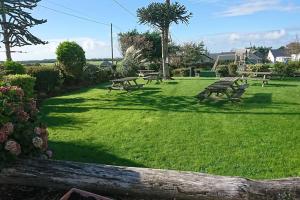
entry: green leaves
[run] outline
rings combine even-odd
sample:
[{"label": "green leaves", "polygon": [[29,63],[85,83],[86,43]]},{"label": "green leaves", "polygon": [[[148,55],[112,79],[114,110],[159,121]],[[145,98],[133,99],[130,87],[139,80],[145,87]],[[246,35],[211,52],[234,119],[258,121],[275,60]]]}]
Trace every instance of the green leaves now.
[{"label": "green leaves", "polygon": [[74,42],[65,41],[65,42],[60,43],[60,44],[57,48],[56,53],[58,62],[62,65],[64,72],[79,79],[82,74],[83,67],[85,66],[86,62],[85,53],[81,46]]},{"label": "green leaves", "polygon": [[178,2],[174,2],[176,3],[169,5],[165,3],[152,3],[147,7],[145,7],[138,9],[137,14],[140,24],[149,24],[162,30],[167,27],[169,27],[171,23],[180,24],[178,23],[183,23],[188,24],[189,20],[192,16],[192,13],[188,12],[188,11],[185,6],[178,3]]}]

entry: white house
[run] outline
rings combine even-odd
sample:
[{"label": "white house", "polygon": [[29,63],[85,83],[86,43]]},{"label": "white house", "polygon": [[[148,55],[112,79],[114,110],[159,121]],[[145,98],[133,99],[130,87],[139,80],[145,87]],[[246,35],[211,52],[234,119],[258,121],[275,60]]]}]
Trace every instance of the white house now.
[{"label": "white house", "polygon": [[298,54],[292,54],[291,56],[291,60],[294,61],[300,61],[300,53]]},{"label": "white house", "polygon": [[285,63],[292,59],[292,57],[286,53],[286,51],[282,49],[271,49],[273,50],[269,50],[268,57],[268,61],[269,59],[272,63],[279,62],[283,62]]}]

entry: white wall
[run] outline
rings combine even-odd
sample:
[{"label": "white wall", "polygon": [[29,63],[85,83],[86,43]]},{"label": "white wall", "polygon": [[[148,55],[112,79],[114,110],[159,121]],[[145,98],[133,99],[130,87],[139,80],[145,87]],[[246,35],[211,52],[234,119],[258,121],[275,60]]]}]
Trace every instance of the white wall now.
[{"label": "white wall", "polygon": [[275,62],[279,62],[284,63],[289,62],[287,61],[291,60],[291,57],[276,57]]},{"label": "white wall", "polygon": [[292,54],[291,59],[293,61],[300,61],[300,54]]},{"label": "white wall", "polygon": [[272,50],[269,50],[268,57],[267,57],[269,61],[272,61],[270,62],[275,63],[275,59],[271,51]]}]

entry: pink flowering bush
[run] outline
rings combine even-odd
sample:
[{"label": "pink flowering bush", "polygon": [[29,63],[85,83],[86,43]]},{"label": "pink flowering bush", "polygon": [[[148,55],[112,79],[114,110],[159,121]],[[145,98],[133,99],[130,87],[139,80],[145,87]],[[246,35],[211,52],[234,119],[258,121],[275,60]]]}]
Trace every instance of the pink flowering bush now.
[{"label": "pink flowering bush", "polygon": [[52,152],[48,148],[48,133],[46,127],[38,122],[38,111],[36,103],[33,99],[28,99],[24,97],[24,93],[22,89],[18,87],[14,86],[6,86],[4,87],[0,87],[0,165],[10,160],[19,156],[28,157],[32,157],[49,158],[52,156]]}]

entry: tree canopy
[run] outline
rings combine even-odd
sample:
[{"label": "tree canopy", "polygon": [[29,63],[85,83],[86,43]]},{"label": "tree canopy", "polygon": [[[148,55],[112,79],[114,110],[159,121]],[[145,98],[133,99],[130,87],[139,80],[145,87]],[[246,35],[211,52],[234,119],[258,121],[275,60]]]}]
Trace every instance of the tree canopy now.
[{"label": "tree canopy", "polygon": [[162,61],[163,75],[165,79],[169,79],[170,75],[168,63],[168,54],[169,32],[169,28],[172,23],[178,24],[183,23],[188,24],[190,18],[191,18],[192,14],[187,10],[185,6],[180,4],[176,2],[171,5],[170,0],[166,0],[166,3],[152,3],[146,7],[143,7],[137,10],[137,15],[139,19],[139,24],[147,24],[154,27],[159,29],[162,34]]},{"label": "tree canopy", "polygon": [[159,3],[152,3],[147,7],[145,7],[138,9],[137,13],[138,13],[139,22],[142,24],[149,24],[158,28],[161,30],[173,23],[177,24],[182,23],[188,24],[190,17],[191,19],[192,13],[188,12],[188,11],[185,6],[180,4],[177,2],[173,3],[175,4]]},{"label": "tree canopy", "polygon": [[41,44],[46,44],[46,42],[40,39],[29,32],[29,28],[39,24],[43,24],[47,21],[43,19],[41,20],[33,18],[28,11],[36,7],[38,2],[41,0],[0,0],[0,20],[1,30],[0,34],[3,38],[2,42],[5,44],[7,60],[11,60],[11,52],[10,48],[17,46],[22,46],[34,44],[34,45]]}]

